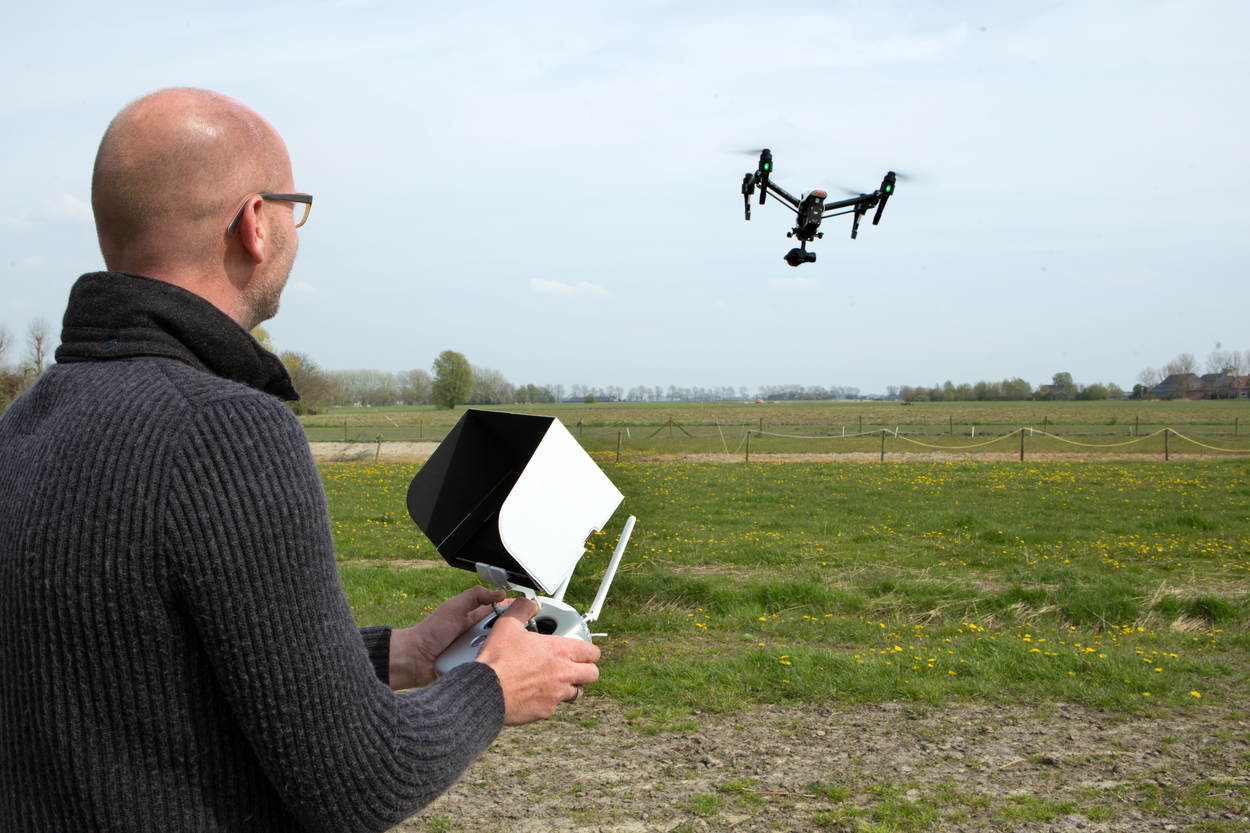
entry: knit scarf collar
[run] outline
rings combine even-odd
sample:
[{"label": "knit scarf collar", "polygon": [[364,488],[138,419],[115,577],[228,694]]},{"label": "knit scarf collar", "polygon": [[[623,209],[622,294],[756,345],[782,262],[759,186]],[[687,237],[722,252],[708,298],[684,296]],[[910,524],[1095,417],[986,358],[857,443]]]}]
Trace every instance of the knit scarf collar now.
[{"label": "knit scarf collar", "polygon": [[61,363],[157,357],[176,359],[200,370],[253,387],[287,401],[300,399],[283,364],[232,319],[200,296],[166,282],[123,272],[98,272],[82,275],[72,288],[63,322],[62,342],[54,357]]}]

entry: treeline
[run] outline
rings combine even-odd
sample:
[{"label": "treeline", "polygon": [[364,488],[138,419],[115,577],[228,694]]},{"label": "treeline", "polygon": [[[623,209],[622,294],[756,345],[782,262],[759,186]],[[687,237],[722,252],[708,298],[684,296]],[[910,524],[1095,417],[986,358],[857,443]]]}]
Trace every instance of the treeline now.
[{"label": "treeline", "polygon": [[13,338],[8,330],[0,327],[0,411],[4,410],[10,402],[34,382],[50,362],[55,348],[50,325],[43,319],[35,319],[28,325],[23,354],[16,363],[5,364],[6,357],[14,346]]},{"label": "treeline", "polygon": [[757,398],[769,401],[819,401],[849,399],[860,399],[860,390],[855,387],[834,386],[829,388],[818,386],[786,385],[778,386],[763,386]]},{"label": "treeline", "polygon": [[984,381],[956,384],[951,381],[929,387],[902,386],[889,388],[887,398],[898,398],[907,402],[1000,401],[1053,400],[1059,401],[1120,399],[1124,397],[1124,391],[1114,383],[1077,384],[1069,372],[1061,372],[1053,375],[1051,384],[1034,387],[1027,381],[1021,378],[1008,379],[996,382]]}]

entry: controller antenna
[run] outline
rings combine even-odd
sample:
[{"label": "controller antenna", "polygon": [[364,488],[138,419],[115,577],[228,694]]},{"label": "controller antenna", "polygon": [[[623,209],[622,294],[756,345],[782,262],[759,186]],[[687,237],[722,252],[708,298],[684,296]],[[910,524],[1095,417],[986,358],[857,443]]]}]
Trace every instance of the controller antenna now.
[{"label": "controller antenna", "polygon": [[594,600],[587,612],[583,617],[584,622],[590,624],[597,620],[633,529],[637,518],[631,515],[627,519],[618,542]]}]

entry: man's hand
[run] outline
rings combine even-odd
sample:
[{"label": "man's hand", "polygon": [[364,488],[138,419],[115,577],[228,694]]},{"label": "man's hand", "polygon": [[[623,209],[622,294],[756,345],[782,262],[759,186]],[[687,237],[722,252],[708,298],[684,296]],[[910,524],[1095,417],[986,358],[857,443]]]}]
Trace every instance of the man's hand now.
[{"label": "man's hand", "polygon": [[393,630],[391,635],[389,669],[390,687],[396,691],[428,684],[436,678],[434,662],[458,636],[491,613],[491,603],[501,602],[505,596],[504,591],[480,586],[475,586],[446,601],[432,612],[426,619],[412,627]]},{"label": "man's hand", "polygon": [[495,669],[504,693],[506,725],[521,725],[550,717],[561,702],[575,700],[580,696],[581,687],[595,682],[600,675],[596,666],[601,651],[595,645],[576,639],[538,634],[524,629],[528,619],[537,613],[538,605],[529,599],[517,598],[495,623],[477,658]]}]

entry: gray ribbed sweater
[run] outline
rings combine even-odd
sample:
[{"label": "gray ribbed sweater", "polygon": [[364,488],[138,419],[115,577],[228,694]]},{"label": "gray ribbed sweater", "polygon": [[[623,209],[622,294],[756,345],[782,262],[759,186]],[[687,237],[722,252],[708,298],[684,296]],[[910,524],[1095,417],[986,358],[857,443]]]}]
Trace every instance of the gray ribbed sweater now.
[{"label": "gray ribbed sweater", "polygon": [[386,829],[422,807],[453,782],[500,730],[504,704],[496,676],[485,664],[468,663],[425,689],[395,694],[384,684],[389,630],[356,630],[337,575],[324,496],[301,426],[273,395],[294,395],[281,364],[207,301],[163,282],[114,272],[82,277],[72,291],[56,365],[0,417],[0,831],[127,831],[373,831]]}]

